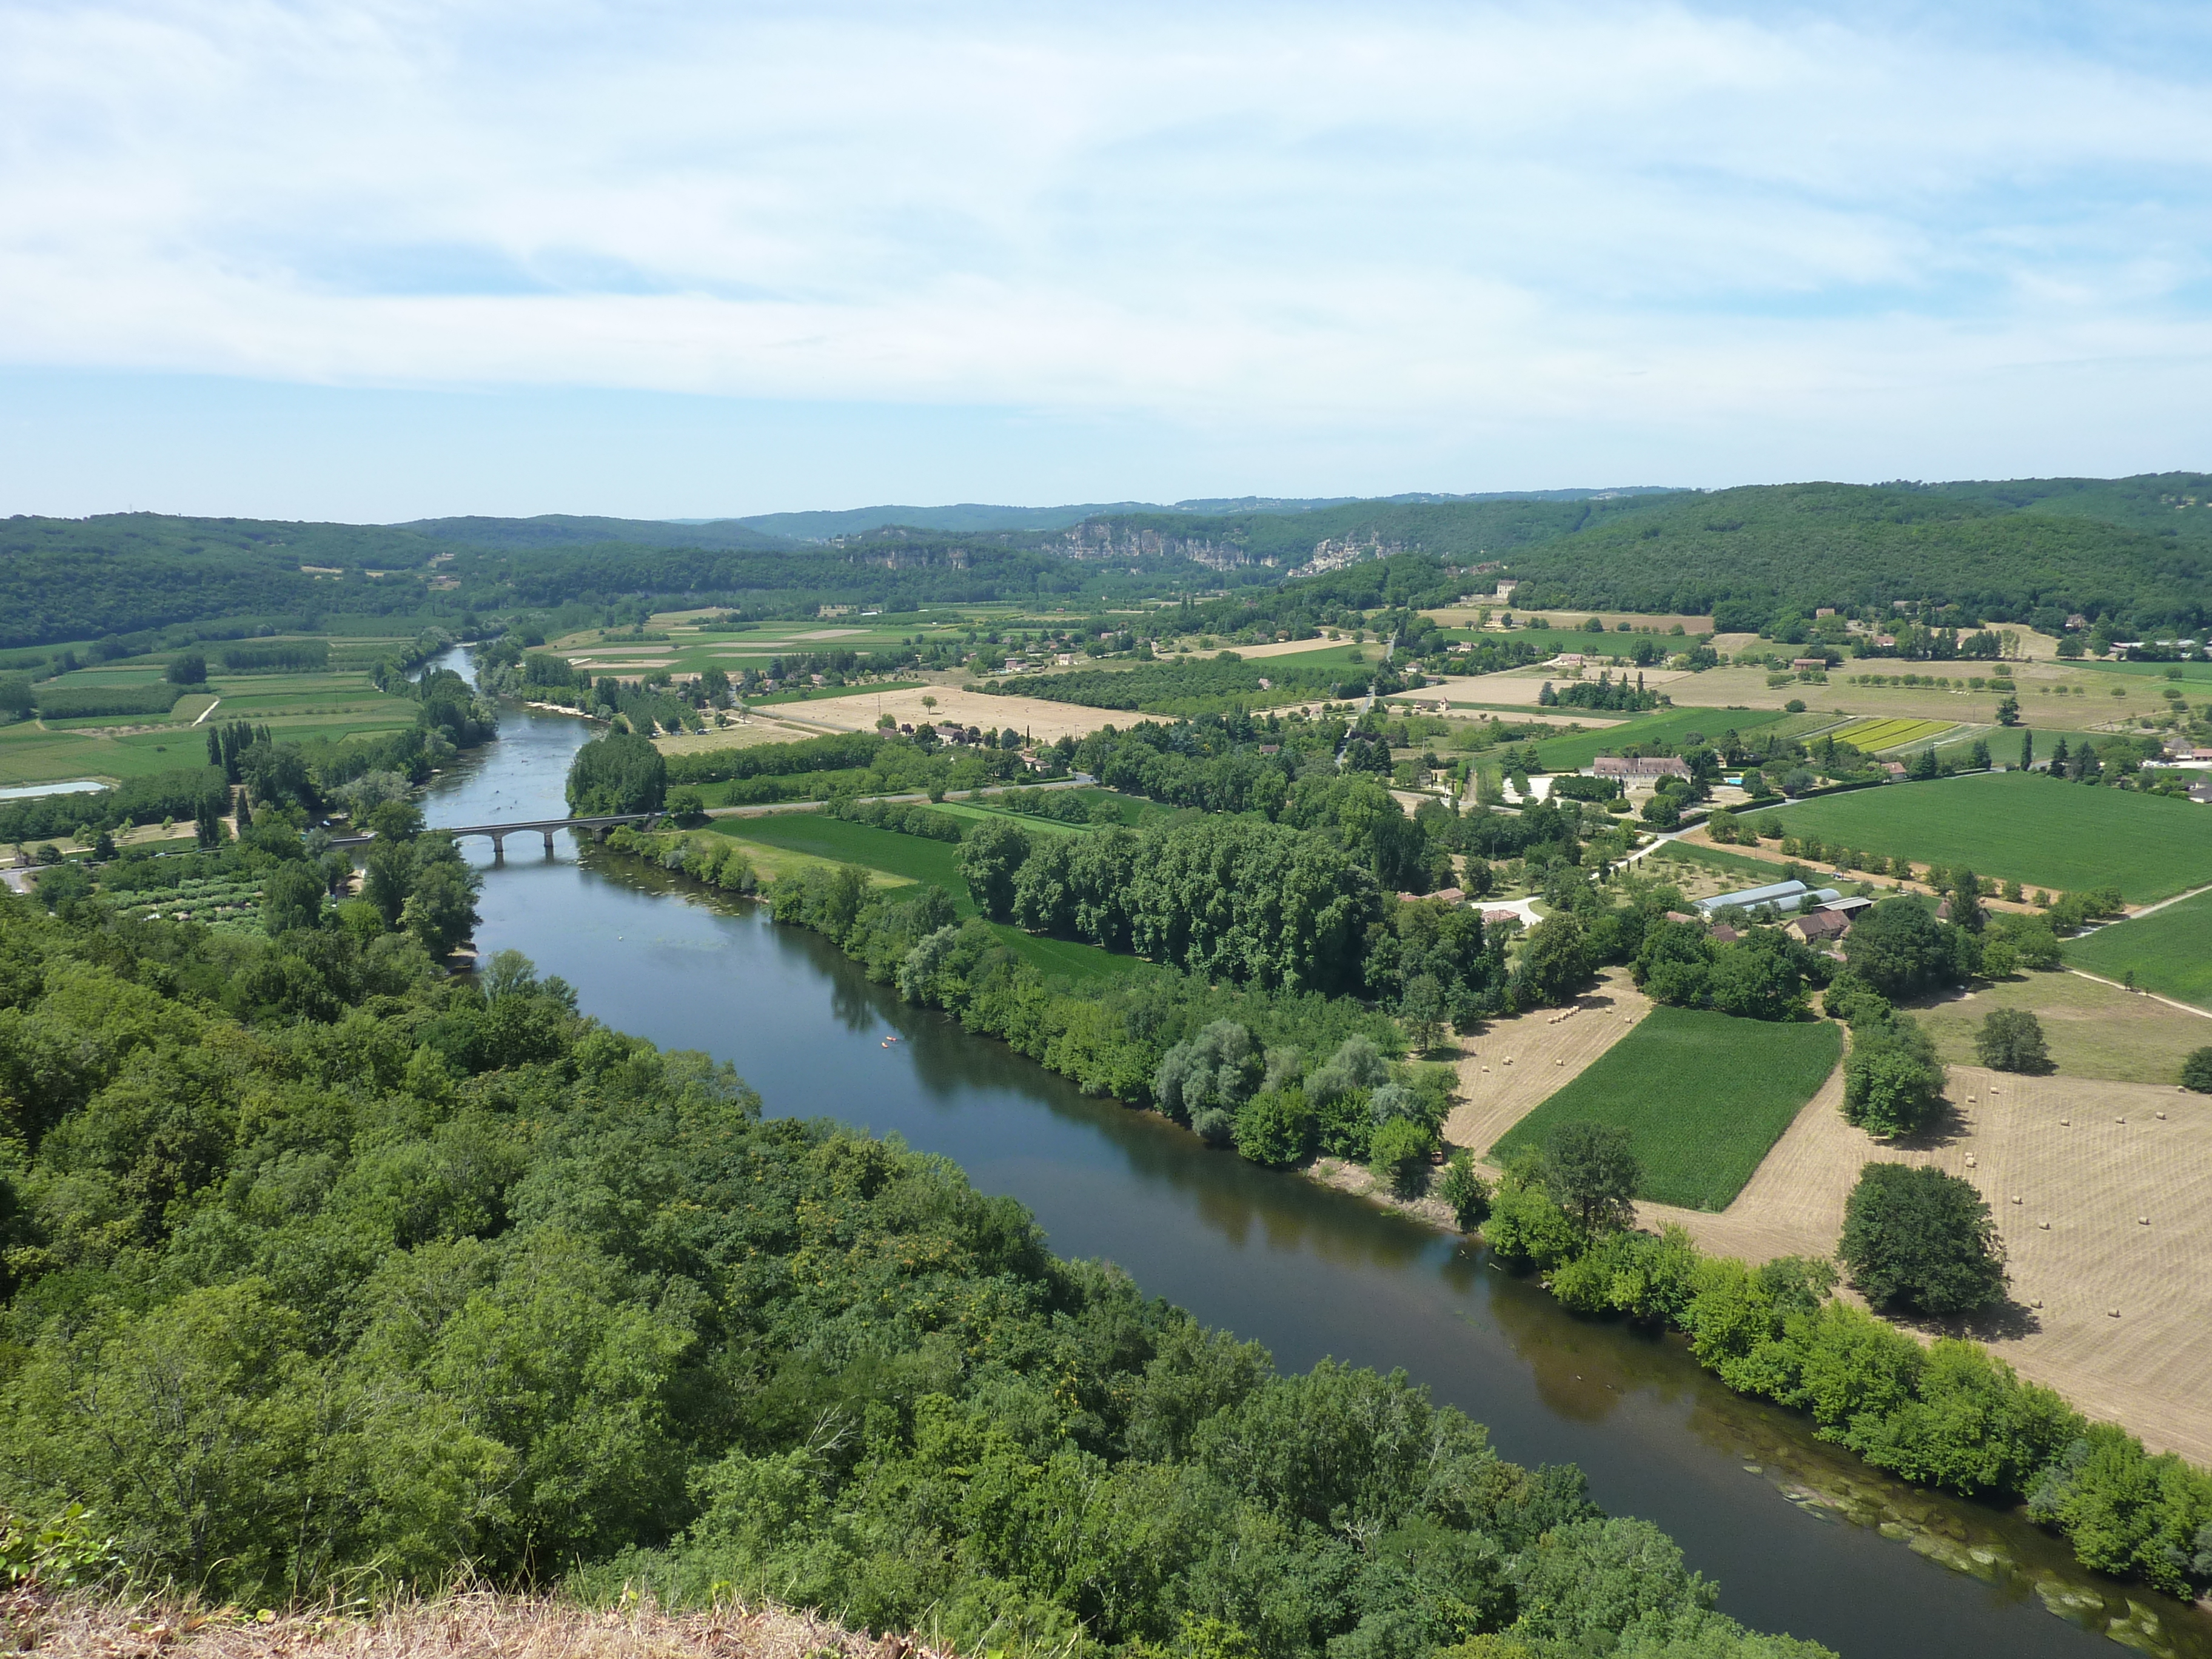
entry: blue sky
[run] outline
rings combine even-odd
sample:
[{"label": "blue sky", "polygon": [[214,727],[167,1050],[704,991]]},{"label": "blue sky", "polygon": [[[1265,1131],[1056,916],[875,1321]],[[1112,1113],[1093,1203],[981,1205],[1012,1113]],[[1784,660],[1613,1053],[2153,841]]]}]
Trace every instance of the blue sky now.
[{"label": "blue sky", "polygon": [[688,517],[897,501],[1053,501],[2130,471],[2212,465],[2212,54],[2205,7],[1166,6],[581,3],[575,0],[0,0],[0,512],[172,511],[353,519],[553,511]]}]

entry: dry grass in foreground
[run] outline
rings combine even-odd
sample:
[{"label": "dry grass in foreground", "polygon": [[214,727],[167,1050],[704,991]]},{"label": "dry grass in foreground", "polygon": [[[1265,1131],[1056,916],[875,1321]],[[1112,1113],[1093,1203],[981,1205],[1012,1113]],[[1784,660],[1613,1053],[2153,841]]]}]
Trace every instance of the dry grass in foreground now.
[{"label": "dry grass in foreground", "polygon": [[643,1601],[597,1610],[557,1598],[528,1598],[481,1592],[396,1605],[358,1617],[325,1611],[255,1615],[157,1601],[124,1606],[77,1595],[58,1599],[21,1589],[0,1598],[0,1652],[124,1659],[283,1659],[312,1654],[321,1659],[951,1659],[907,1638],[872,1638],[811,1615],[770,1604],[755,1609],[728,1603],[709,1611],[676,1615]]}]

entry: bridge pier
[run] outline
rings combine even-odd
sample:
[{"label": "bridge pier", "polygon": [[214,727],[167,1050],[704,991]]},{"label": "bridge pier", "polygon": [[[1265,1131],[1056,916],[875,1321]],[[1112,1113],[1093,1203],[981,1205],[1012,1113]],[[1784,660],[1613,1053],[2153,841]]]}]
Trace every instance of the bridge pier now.
[{"label": "bridge pier", "polygon": [[504,835],[500,833],[493,833],[489,836],[493,845],[495,863],[504,863]]},{"label": "bridge pier", "polygon": [[553,857],[556,851],[554,830],[548,829],[544,831],[544,853],[548,858]]}]

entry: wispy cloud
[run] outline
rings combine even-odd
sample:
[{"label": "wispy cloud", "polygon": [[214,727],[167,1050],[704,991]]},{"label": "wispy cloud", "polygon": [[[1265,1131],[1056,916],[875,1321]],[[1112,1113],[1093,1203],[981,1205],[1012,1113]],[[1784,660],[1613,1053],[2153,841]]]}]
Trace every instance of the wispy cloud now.
[{"label": "wispy cloud", "polygon": [[[1203,433],[1275,434],[1297,451],[1498,458],[1589,477],[1571,446],[1649,476],[1756,477],[1824,451],[1844,473],[1917,441],[1939,471],[1966,428],[2016,435],[2023,468],[2136,447],[2148,465],[2204,438],[2199,374],[2212,355],[2212,99],[2204,39],[2187,11],[2115,14],[2106,34],[2022,28],[2014,15],[1614,6],[1118,7],[429,3],[428,0],[0,0],[0,362],[402,388],[574,387],[1108,416]],[[2120,426],[2078,431],[2083,409],[2116,410]]]}]

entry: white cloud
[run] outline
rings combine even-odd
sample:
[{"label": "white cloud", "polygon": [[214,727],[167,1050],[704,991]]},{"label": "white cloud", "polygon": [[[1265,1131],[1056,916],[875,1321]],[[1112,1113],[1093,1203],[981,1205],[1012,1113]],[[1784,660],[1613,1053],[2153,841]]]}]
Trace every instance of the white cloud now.
[{"label": "white cloud", "polygon": [[1679,457],[1684,432],[1702,434],[1717,477],[1781,463],[1778,426],[1859,451],[1918,435],[1940,456],[1963,422],[2057,432],[2086,402],[2116,409],[2147,440],[2197,416],[2181,365],[2212,357],[2205,291],[2212,117],[2199,52],[2128,49],[1887,20],[1765,19],[1674,6],[1215,9],[359,3],[0,3],[0,362],[380,386],[623,388],[775,399],[1000,406],[1298,436],[1303,453],[1401,436],[1420,455],[1602,431],[1607,452]]}]

